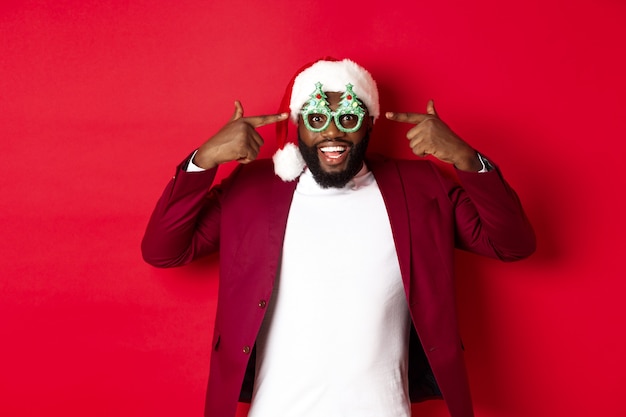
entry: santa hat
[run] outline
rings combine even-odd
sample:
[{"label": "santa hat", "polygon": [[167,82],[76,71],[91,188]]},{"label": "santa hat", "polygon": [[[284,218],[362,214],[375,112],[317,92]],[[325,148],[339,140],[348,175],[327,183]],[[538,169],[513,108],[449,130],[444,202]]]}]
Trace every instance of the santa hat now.
[{"label": "santa hat", "polygon": [[[293,123],[297,123],[301,109],[310,98],[311,93],[315,90],[315,83],[321,83],[324,92],[344,92],[347,84],[352,84],[354,93],[366,106],[370,115],[376,120],[380,113],[378,92],[376,84],[370,73],[362,67],[349,59],[339,60],[328,57],[306,65],[299,70],[288,85],[279,109],[279,113],[290,113],[290,119]],[[284,181],[292,181],[299,177],[305,167],[305,163],[301,155],[297,144],[287,138],[288,126],[288,119],[278,123],[276,127],[278,149],[273,157],[275,173]]]}]

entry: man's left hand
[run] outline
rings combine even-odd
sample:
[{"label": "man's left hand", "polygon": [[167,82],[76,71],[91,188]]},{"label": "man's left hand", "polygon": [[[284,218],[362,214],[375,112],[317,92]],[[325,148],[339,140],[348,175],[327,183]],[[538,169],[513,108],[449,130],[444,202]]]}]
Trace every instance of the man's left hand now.
[{"label": "man's left hand", "polygon": [[399,122],[415,124],[408,132],[406,136],[409,140],[409,144],[414,154],[423,157],[427,155],[431,155],[444,162],[453,164],[460,170],[477,172],[483,167],[478,158],[477,152],[455,133],[440,119],[435,109],[434,101],[430,100],[427,105],[426,113],[404,113],[386,112],[387,119]]}]

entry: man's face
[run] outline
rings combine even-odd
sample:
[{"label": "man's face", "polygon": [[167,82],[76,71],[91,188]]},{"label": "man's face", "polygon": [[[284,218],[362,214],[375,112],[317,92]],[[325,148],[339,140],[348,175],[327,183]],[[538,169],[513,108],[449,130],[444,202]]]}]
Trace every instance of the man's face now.
[{"label": "man's face", "polygon": [[[327,128],[319,132],[313,132],[306,128],[302,118],[300,116],[298,127],[299,146],[303,157],[318,184],[325,188],[334,187],[340,188],[344,186],[358,173],[362,166],[369,139],[369,135],[372,125],[371,116],[366,112],[362,125],[358,130],[348,133],[338,129],[333,119]],[[327,97],[331,110],[336,110],[341,98],[341,92],[326,92]]]}]

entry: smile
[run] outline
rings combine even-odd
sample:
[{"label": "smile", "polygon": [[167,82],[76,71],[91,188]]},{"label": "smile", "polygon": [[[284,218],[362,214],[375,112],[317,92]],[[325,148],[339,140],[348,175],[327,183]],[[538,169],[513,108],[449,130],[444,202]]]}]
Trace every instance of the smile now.
[{"label": "smile", "polygon": [[350,153],[351,146],[348,144],[333,142],[335,143],[330,143],[320,144],[318,147],[318,154],[320,159],[320,163],[324,166],[326,170],[330,169],[331,170],[339,169],[346,164]]},{"label": "smile", "polygon": [[347,146],[323,146],[325,147],[320,147],[319,150],[323,153],[325,157],[332,159],[337,159],[341,157],[343,153],[347,150]]}]

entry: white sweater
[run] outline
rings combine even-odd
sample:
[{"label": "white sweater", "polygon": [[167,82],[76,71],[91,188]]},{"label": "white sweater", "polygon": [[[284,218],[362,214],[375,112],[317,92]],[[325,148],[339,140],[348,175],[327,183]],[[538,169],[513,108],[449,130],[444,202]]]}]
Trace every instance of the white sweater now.
[{"label": "white sweater", "polygon": [[343,189],[321,189],[307,170],[300,178],[289,213],[280,271],[266,317],[257,342],[257,368],[254,393],[249,417],[410,417],[407,374],[409,315],[389,220],[381,194],[372,174],[365,168]]}]

